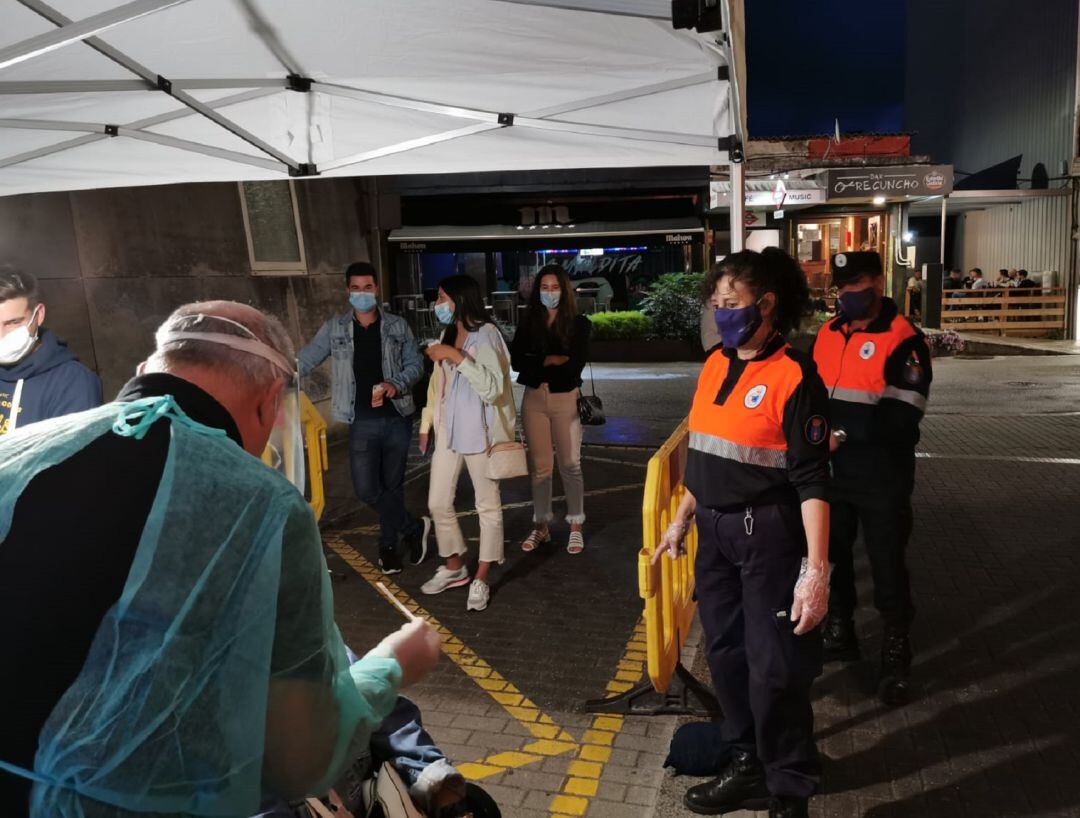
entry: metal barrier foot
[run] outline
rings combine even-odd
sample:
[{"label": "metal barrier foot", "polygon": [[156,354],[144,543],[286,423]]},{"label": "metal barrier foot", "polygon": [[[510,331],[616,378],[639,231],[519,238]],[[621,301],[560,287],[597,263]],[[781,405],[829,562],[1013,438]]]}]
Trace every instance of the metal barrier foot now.
[{"label": "metal barrier foot", "polygon": [[691,674],[680,662],[675,667],[674,675],[667,691],[663,694],[657,693],[649,681],[627,692],[606,698],[588,700],[582,705],[583,712],[649,716],[666,715],[687,715],[714,718],[721,716],[720,706],[711,690]]}]

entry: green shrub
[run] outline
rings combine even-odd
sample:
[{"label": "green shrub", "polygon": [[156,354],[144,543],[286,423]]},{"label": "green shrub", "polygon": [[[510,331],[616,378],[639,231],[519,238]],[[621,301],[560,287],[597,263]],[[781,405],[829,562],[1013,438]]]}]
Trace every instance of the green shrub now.
[{"label": "green shrub", "polygon": [[647,337],[652,327],[652,322],[648,317],[637,311],[625,311],[590,314],[588,318],[592,324],[592,339],[600,341],[627,340],[642,340]]},{"label": "green shrub", "polygon": [[699,340],[702,305],[700,292],[704,279],[704,273],[671,273],[659,277],[649,289],[641,305],[642,312],[652,319],[654,337],[662,339],[681,340],[692,342]]}]

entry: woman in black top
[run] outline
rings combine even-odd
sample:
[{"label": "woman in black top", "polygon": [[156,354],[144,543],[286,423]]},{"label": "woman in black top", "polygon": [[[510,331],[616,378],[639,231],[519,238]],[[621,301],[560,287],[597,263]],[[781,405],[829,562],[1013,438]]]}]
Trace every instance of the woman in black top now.
[{"label": "woman in black top", "polygon": [[523,551],[532,551],[539,545],[550,541],[549,524],[552,518],[552,472],[556,456],[567,502],[567,521],[572,528],[566,551],[574,555],[583,551],[584,487],[580,461],[581,425],[577,410],[581,374],[586,362],[591,324],[585,316],[578,314],[573,290],[566,272],[561,266],[553,264],[542,268],[537,275],[526,313],[519,323],[511,349],[513,369],[519,373],[518,382],[526,387],[522,410],[523,425],[527,443],[534,504],[534,528],[522,544]]}]

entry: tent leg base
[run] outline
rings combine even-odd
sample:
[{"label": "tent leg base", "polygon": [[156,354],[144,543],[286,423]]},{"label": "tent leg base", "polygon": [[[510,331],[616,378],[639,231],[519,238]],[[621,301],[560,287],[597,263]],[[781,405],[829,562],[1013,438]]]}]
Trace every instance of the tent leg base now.
[{"label": "tent leg base", "polygon": [[582,706],[583,712],[649,716],[664,715],[684,715],[717,718],[721,713],[719,704],[711,690],[691,674],[680,662],[676,665],[675,674],[667,691],[662,694],[656,692],[648,681],[631,690],[612,697],[588,700]]}]

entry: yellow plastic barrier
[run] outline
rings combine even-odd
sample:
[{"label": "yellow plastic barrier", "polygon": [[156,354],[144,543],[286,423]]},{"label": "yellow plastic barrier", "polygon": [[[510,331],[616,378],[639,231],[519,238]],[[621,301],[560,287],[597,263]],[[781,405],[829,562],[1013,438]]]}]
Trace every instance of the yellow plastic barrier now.
[{"label": "yellow plastic barrier", "polygon": [[696,612],[694,563],[698,542],[696,527],[692,525],[686,539],[686,554],[674,560],[665,558],[655,567],[651,562],[660,539],[676,512],[685,492],[682,482],[688,454],[688,423],[685,419],[667,441],[648,462],[642,513],[643,530],[642,549],[639,554],[639,590],[644,603],[644,616],[646,624],[647,670],[654,689],[660,693],[666,693],[680,663],[680,653]]},{"label": "yellow plastic barrier", "polygon": [[[325,507],[325,497],[323,479],[323,473],[329,468],[327,442],[327,424],[305,393],[300,392],[300,411],[306,460],[306,486],[309,503],[317,520],[320,519]],[[264,452],[262,458],[268,466],[273,462],[269,446]],[[292,452],[286,451],[285,456],[291,458]],[[287,469],[292,463],[286,463]]]}]

